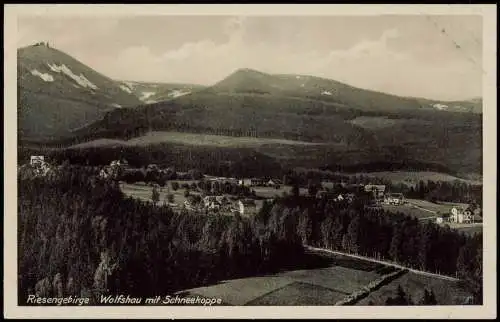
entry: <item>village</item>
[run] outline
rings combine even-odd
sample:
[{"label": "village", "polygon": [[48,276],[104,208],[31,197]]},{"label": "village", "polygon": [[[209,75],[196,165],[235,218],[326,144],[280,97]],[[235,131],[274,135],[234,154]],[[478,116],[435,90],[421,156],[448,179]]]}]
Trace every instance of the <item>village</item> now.
[{"label": "village", "polygon": [[[114,160],[108,166],[100,167],[98,171],[98,178],[105,180],[117,180],[123,192],[127,195],[157,204],[161,202],[173,209],[201,213],[215,213],[223,215],[233,215],[237,213],[244,216],[251,216],[258,213],[265,201],[272,202],[274,198],[294,193],[292,186],[284,184],[282,180],[275,178],[237,178],[217,177],[194,172],[183,173],[167,168],[162,168],[155,164],[150,164],[142,170],[131,167],[126,160]],[[318,199],[339,203],[351,203],[362,197],[368,207],[378,207],[389,211],[407,213],[416,217],[420,220],[430,220],[440,225],[450,225],[457,228],[467,225],[476,225],[482,223],[482,208],[476,205],[439,203],[435,204],[422,200],[405,198],[403,193],[386,191],[386,185],[321,182],[312,190],[302,187],[298,188],[296,194],[312,196]],[[56,167],[45,161],[44,156],[32,156],[30,160],[30,168],[34,176],[47,176],[53,174]]]}]

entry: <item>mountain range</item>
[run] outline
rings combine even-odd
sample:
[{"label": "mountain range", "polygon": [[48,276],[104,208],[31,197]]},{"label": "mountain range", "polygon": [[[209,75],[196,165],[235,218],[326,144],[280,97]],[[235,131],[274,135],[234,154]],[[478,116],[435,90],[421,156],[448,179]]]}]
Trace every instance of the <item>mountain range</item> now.
[{"label": "mountain range", "polygon": [[[437,164],[454,171],[481,172],[482,156],[482,99],[449,102],[422,98],[404,97],[358,88],[333,80],[307,75],[269,74],[246,68],[239,69],[212,86],[155,83],[114,80],[101,74],[66,54],[45,44],[18,49],[18,90],[19,136],[22,141],[58,142],[68,146],[105,138],[125,143],[129,140],[149,142],[148,133],[156,133],[153,144],[158,144],[164,138],[165,143],[172,143],[170,133],[212,134],[221,137],[248,137],[262,141],[257,151],[269,157],[296,165],[317,167],[341,163],[348,164],[355,160],[366,162],[403,160]],[[267,139],[315,143],[315,145],[291,144],[284,149],[282,145]],[[200,144],[191,138],[184,143],[192,147]]]}]

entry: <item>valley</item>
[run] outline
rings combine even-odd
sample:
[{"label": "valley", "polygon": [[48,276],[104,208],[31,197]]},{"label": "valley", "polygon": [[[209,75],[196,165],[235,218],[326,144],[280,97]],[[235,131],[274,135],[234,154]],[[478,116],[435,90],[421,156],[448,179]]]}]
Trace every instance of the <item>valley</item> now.
[{"label": "valley", "polygon": [[[34,287],[49,295],[55,292],[50,286],[63,279],[68,286],[64,293],[91,293],[94,299],[102,292],[127,292],[139,297],[154,294],[188,294],[220,298],[229,305],[392,305],[393,301],[406,301],[407,305],[463,304],[481,292],[482,224],[464,215],[475,210],[482,216],[482,99],[451,102],[386,94],[311,75],[271,74],[243,67],[211,85],[112,80],[66,54],[43,43],[18,49],[18,164],[20,231],[21,295],[25,296]],[[450,213],[462,206],[460,218],[437,221],[441,214]],[[103,268],[111,262],[120,268],[103,278]],[[401,195],[407,202],[393,203],[391,194]],[[35,156],[44,157],[40,164]]]}]

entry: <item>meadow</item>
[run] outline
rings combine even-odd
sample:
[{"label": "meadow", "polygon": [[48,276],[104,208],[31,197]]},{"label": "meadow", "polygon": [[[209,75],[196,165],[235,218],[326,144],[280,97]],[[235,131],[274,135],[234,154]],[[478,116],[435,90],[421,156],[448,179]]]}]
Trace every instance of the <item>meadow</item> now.
[{"label": "meadow", "polygon": [[[152,195],[153,187],[144,183],[138,183],[130,184],[121,182],[120,187],[122,191],[126,196],[130,196],[145,201],[151,201]],[[170,184],[164,187],[160,187],[158,190],[160,194],[160,203],[167,202],[167,194],[174,194],[174,203],[178,205],[182,205],[186,199],[184,195],[185,189],[181,188],[175,190],[171,189]],[[197,181],[178,181],[181,185],[185,183],[190,184]],[[197,194],[194,191],[193,194]]]},{"label": "meadow", "polygon": [[285,271],[275,274],[224,281],[218,284],[186,290],[183,294],[198,295],[204,297],[210,297],[221,298],[223,302],[232,305],[332,305],[380,276],[375,269],[379,267],[372,264],[373,271],[367,270],[363,262],[358,264],[366,270],[355,269],[357,260],[342,261],[343,256],[339,256],[337,263],[333,257],[333,262],[327,267],[293,270]]},{"label": "meadow", "polygon": [[342,175],[357,176],[361,175],[363,176],[377,178],[382,178],[386,179],[390,181],[394,184],[402,183],[410,186],[414,186],[420,181],[428,182],[428,180],[436,182],[438,181],[447,182],[452,182],[456,180],[467,183],[472,184],[482,184],[481,177],[469,175],[470,178],[464,178],[444,173],[431,171],[375,171],[373,172],[364,172],[352,174],[348,173],[337,173]]},{"label": "meadow", "polygon": [[154,144],[166,143],[170,143],[192,145],[202,146],[225,147],[257,147],[270,144],[275,145],[322,145],[322,143],[314,143],[295,140],[249,137],[240,137],[220,135],[204,134],[169,131],[153,131],[141,136],[129,140],[105,139],[99,139],[71,146],[74,148],[104,147],[125,145],[123,146],[146,146]]},{"label": "meadow", "polygon": [[[331,261],[327,267],[320,267],[290,270],[270,275],[228,280],[212,285],[185,290],[181,294],[198,296],[221,298],[223,302],[229,305],[245,305],[249,306],[270,305],[333,305],[337,302],[356,292],[382,276],[389,273],[387,266],[339,255],[328,254],[323,256]],[[395,297],[398,285],[402,286],[406,293],[410,295],[413,300],[419,301],[422,297],[425,289],[434,291],[438,303],[447,305],[454,304],[461,304],[470,294],[457,282],[411,273],[406,273],[375,290],[354,305],[384,305],[387,297]]]}]

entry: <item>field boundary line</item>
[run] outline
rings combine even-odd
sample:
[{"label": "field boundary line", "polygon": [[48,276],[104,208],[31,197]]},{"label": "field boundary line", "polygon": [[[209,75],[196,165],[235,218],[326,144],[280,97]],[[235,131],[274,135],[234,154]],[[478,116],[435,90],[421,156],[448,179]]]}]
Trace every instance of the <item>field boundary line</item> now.
[{"label": "field boundary line", "polygon": [[422,210],[428,212],[435,214],[437,214],[437,212],[435,211],[430,210],[419,206],[411,202],[407,202],[414,207]]},{"label": "field boundary line", "polygon": [[397,264],[385,261],[377,260],[376,259],[359,255],[351,254],[346,253],[322,248],[313,247],[308,245],[303,245],[308,249],[314,251],[324,252],[355,258],[362,260],[368,261],[394,267],[400,269],[407,270],[416,274],[433,277],[451,281],[460,281],[460,279],[445,275],[423,271],[407,267]]},{"label": "field boundary line", "polygon": [[277,288],[267,292],[252,299],[241,305],[243,306],[248,305],[253,302],[257,300],[273,293],[291,285],[297,282],[293,280],[291,281],[285,285],[281,286]]},{"label": "field boundary line", "polygon": [[316,287],[325,289],[347,295],[351,294],[351,293],[337,289],[331,287],[320,285],[319,285],[316,283],[309,282],[298,279],[299,280],[295,280],[292,284],[294,283],[298,283],[310,285]]}]

